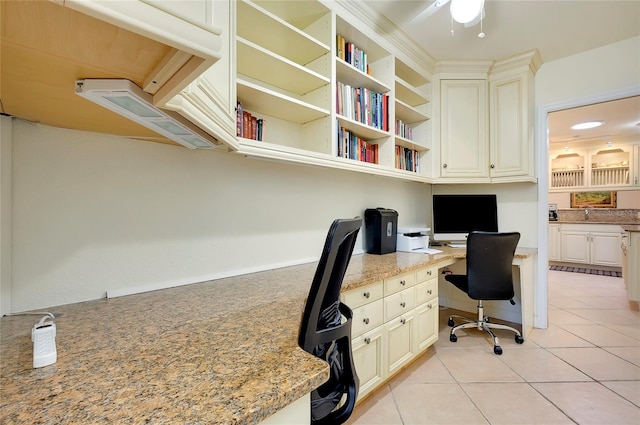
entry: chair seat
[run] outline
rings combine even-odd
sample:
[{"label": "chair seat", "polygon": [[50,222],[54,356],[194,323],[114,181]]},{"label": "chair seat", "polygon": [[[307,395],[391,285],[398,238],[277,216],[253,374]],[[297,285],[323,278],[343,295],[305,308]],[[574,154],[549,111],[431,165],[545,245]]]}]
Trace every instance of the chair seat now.
[{"label": "chair seat", "polygon": [[468,294],[468,277],[465,275],[448,274],[450,275],[445,275],[445,279],[461,290]]}]

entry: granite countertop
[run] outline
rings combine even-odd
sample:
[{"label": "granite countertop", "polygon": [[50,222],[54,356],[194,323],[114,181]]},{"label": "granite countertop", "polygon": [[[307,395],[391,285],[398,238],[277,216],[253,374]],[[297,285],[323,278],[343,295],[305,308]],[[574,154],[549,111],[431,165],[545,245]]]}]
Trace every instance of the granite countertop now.
[{"label": "granite countertop", "polygon": [[[259,422],[316,388],[328,378],[328,365],[298,348],[297,341],[301,316],[317,263],[295,266],[129,296],[78,303],[47,309],[56,315],[58,360],[55,364],[39,369],[32,369],[31,328],[42,316],[17,315],[0,318],[0,422],[5,425],[13,424],[180,423],[251,424]],[[367,254],[353,256],[345,277],[343,290],[352,289],[384,278],[430,265],[451,262],[464,257],[465,251],[443,247],[441,254],[431,255],[399,252],[380,256]],[[532,256],[536,249],[518,249],[517,256]]]}]

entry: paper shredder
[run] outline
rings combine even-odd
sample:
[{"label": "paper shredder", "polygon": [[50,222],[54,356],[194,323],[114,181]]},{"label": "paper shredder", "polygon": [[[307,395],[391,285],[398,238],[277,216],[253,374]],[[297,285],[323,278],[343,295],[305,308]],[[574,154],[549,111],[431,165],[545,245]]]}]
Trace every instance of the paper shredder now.
[{"label": "paper shredder", "polygon": [[395,210],[383,208],[365,209],[366,246],[366,252],[380,255],[395,252],[397,240],[397,222],[398,214]]}]

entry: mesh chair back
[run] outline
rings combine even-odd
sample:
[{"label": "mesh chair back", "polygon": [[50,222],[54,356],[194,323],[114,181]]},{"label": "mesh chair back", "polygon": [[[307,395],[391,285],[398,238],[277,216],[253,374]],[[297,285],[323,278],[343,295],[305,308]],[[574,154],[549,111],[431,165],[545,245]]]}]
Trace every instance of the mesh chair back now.
[{"label": "mesh chair back", "polygon": [[467,241],[467,251],[466,258],[468,282],[468,294],[470,298],[478,300],[511,300],[514,296],[514,290],[512,272],[512,264],[516,247],[520,238],[520,233],[516,232],[506,233],[482,232],[473,231],[469,233]]},{"label": "mesh chair back", "polygon": [[[352,359],[351,335],[352,315],[350,308],[339,301],[340,288],[353,251],[357,236],[362,223],[361,218],[335,220],[329,230],[318,266],[316,270],[304,311],[299,338],[299,345],[306,351],[328,362],[330,367],[330,379],[311,393],[312,424],[340,424],[346,421],[352,413],[356,401],[359,382]],[[346,394],[346,399],[341,401]]]}]

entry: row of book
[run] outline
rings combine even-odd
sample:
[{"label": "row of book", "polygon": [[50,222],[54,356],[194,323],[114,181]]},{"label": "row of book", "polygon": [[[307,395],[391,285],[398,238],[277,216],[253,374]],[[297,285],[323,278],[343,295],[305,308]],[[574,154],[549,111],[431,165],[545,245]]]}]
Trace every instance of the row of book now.
[{"label": "row of book", "polygon": [[371,71],[369,66],[366,52],[362,50],[349,41],[346,41],[344,37],[338,34],[336,37],[337,47],[337,56],[341,59],[345,61],[366,74],[371,75]]},{"label": "row of book", "polygon": [[237,115],[236,126],[237,124],[236,132],[238,137],[262,141],[264,134],[264,120],[256,117],[243,109],[242,103],[238,100],[236,109]]},{"label": "row of book", "polygon": [[370,143],[359,137],[352,132],[342,127],[338,126],[337,149],[337,157],[352,159],[365,162],[378,164],[378,145]]},{"label": "row of book", "polygon": [[337,97],[336,112],[340,115],[359,122],[376,128],[385,131],[389,130],[388,126],[389,96],[386,94],[376,92],[367,88],[357,87],[353,87],[347,84],[341,82],[337,82]]},{"label": "row of book", "polygon": [[396,168],[398,169],[416,172],[420,172],[419,161],[419,153],[418,151],[400,146],[396,146],[395,149]]},{"label": "row of book", "polygon": [[397,119],[395,122],[395,133],[396,135],[404,138],[409,140],[413,140],[413,135],[412,130],[414,130],[401,120]]}]

